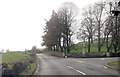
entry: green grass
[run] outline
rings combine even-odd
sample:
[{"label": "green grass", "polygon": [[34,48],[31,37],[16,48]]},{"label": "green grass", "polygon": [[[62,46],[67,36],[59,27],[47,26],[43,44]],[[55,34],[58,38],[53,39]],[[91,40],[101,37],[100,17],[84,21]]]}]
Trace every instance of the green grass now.
[{"label": "green grass", "polygon": [[[76,44],[72,45],[70,49],[71,53],[82,53],[83,49],[83,44],[81,43]],[[97,44],[93,43],[93,45],[92,43],[90,48],[91,52],[97,52],[98,48],[97,49]],[[102,46],[101,51],[106,51],[105,47],[103,48]],[[88,51],[87,46],[87,44],[85,48],[86,52]]]},{"label": "green grass", "polygon": [[72,53],[81,53],[83,50],[83,45],[80,43],[76,44],[75,44],[70,47],[71,54]]},{"label": "green grass", "polygon": [[120,70],[120,66],[119,68],[120,65],[120,61],[114,61],[106,63],[110,66],[111,66]]},{"label": "green grass", "polygon": [[[25,59],[25,58],[30,56],[31,53],[29,52],[5,52],[7,53],[0,54],[0,57],[2,57],[2,62],[4,62],[8,64],[9,69],[11,69],[13,67],[12,63],[21,61]],[[30,68],[27,68],[20,73],[20,75],[32,75],[32,74],[36,68],[37,62],[36,61],[33,63],[31,63],[27,66]]]},{"label": "green grass", "polygon": [[2,63],[2,53],[0,53],[0,63]]},{"label": "green grass", "polygon": [[24,59],[31,54],[28,52],[27,53],[23,52],[5,52],[7,53],[3,53],[2,56],[2,62],[8,63],[12,63],[23,60]]},{"label": "green grass", "polygon": [[33,62],[35,63],[28,64],[30,65],[28,67],[30,68],[27,68],[20,73],[18,74],[21,75],[32,75],[32,74],[35,70],[37,67],[37,61]]},{"label": "green grass", "polygon": [[1,60],[2,64],[3,62],[8,64],[9,69],[12,69],[13,65],[13,63],[21,61],[30,55],[30,52],[25,52],[27,53],[23,52],[8,52],[1,54],[2,58],[2,62]]},{"label": "green grass", "polygon": [[[72,53],[82,53],[83,49],[83,44],[81,43],[77,43],[79,44],[75,44],[70,47],[71,54]],[[93,43],[92,45],[91,43],[90,51],[93,52],[98,52],[98,44],[97,43]],[[106,53],[107,51],[106,44],[103,44],[102,48],[101,46],[101,52]],[[87,46],[87,44],[85,50],[86,48],[86,53],[88,51]],[[119,53],[120,51],[120,50],[118,51]],[[114,50],[113,51],[114,53]]]}]

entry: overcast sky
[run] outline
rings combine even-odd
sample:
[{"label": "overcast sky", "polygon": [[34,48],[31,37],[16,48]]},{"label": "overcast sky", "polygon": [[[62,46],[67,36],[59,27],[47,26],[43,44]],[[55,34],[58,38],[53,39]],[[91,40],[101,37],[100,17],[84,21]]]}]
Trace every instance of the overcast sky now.
[{"label": "overcast sky", "polygon": [[0,0],[0,52],[3,49],[16,50],[20,50],[31,49],[33,45],[37,46],[38,48],[42,48],[41,44],[42,42],[42,37],[41,37],[43,34],[43,25],[45,25],[45,20],[43,19],[49,19],[52,13],[52,10],[57,9],[60,5],[62,3],[68,1],[72,2],[78,6],[80,8],[82,8],[88,5],[93,3],[99,0]]}]

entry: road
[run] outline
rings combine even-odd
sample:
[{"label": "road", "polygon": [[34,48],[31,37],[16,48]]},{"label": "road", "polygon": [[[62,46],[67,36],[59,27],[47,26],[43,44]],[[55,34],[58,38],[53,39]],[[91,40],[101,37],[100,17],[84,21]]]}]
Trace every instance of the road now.
[{"label": "road", "polygon": [[44,54],[38,54],[39,61],[37,70],[35,71],[34,75],[118,75],[118,71],[108,68],[105,66],[106,62],[117,60],[118,60],[117,56],[116,58],[60,58],[52,56],[51,56]]}]

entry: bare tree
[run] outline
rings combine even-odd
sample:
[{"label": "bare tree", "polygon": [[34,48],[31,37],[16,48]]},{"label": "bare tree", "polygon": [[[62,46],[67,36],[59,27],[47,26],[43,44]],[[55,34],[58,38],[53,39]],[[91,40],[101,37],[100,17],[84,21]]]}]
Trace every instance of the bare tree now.
[{"label": "bare tree", "polygon": [[88,39],[88,52],[90,52],[90,44],[93,43],[93,37],[96,30],[95,25],[95,21],[93,11],[94,13],[94,9],[91,7],[90,7],[86,10],[84,10],[83,14],[84,18],[82,22],[81,21],[81,26],[85,31],[84,35],[85,33]]},{"label": "bare tree", "polygon": [[71,28],[74,24],[76,21],[75,16],[76,18],[77,13],[77,9],[78,10],[76,5],[74,3],[70,2],[65,2],[65,4],[64,2],[58,10],[58,14],[61,20],[60,21],[60,22],[62,29],[63,42],[63,46],[65,53],[69,53],[70,51],[69,46],[70,48],[71,42],[71,37],[73,34],[73,32]]},{"label": "bare tree", "polygon": [[[119,43],[120,43],[118,38],[120,38],[119,33],[120,35],[118,28],[119,30],[119,26],[118,26],[120,21],[119,20],[120,16],[119,18],[120,15],[117,16],[119,17],[115,17],[113,13],[112,15],[112,11],[116,8],[117,5],[115,0],[112,2],[108,2],[107,5],[109,6],[106,6],[106,10],[107,18],[105,22],[106,29],[105,30],[106,42],[107,52],[109,52],[113,50],[114,47],[114,51],[117,52],[120,48]],[[117,20],[118,22],[116,25]],[[117,24],[117,29],[116,27]],[[112,38],[109,38],[110,37]]]},{"label": "bare tree", "polygon": [[[71,42],[71,37],[73,34],[72,28],[71,28],[74,24],[76,20],[75,19],[77,12],[77,7],[74,3],[70,2],[66,2],[64,3],[60,6],[60,7],[57,12],[53,11],[52,15],[50,20],[46,22],[45,35],[43,37],[43,45],[45,45],[49,48],[52,49],[54,46],[54,50],[59,50],[59,48],[66,53],[69,53],[70,51],[69,46],[70,48]],[[63,39],[62,41],[60,40]],[[62,45],[63,42],[63,47]]]},{"label": "bare tree", "polygon": [[111,37],[112,32],[114,23],[113,20],[112,12],[111,11],[113,7],[112,4],[112,2],[108,2],[110,3],[107,3],[105,8],[106,10],[105,9],[107,17],[105,21],[105,28],[106,26],[104,34],[106,41],[107,52],[110,52],[111,47],[112,49],[112,45],[111,43],[109,47],[109,41],[110,43],[109,39],[109,35]]},{"label": "bare tree", "polygon": [[94,13],[93,11],[95,18],[97,31],[98,31],[98,36],[97,34],[98,38],[98,52],[101,52],[101,40],[100,42],[101,34],[101,29],[103,26],[103,21],[102,17],[104,17],[103,14],[104,9],[105,7],[105,3],[103,2],[98,2],[100,3],[96,3],[94,6]]}]

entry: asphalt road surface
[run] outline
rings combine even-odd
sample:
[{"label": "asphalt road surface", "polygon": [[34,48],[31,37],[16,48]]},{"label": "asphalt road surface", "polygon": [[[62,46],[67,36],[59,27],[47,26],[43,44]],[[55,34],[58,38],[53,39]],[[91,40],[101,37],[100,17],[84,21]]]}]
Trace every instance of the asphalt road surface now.
[{"label": "asphalt road surface", "polygon": [[37,69],[34,74],[35,75],[119,75],[119,72],[115,70],[109,68],[105,66],[106,62],[117,60],[118,60],[118,57],[112,58],[60,58],[52,56],[51,56],[44,54],[37,54],[38,56],[38,65]]}]

